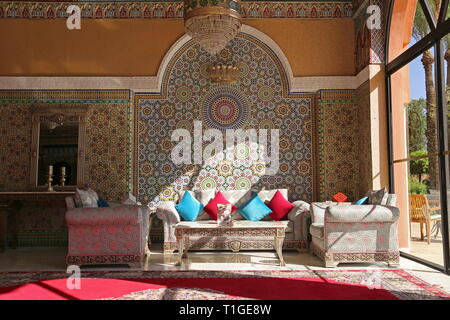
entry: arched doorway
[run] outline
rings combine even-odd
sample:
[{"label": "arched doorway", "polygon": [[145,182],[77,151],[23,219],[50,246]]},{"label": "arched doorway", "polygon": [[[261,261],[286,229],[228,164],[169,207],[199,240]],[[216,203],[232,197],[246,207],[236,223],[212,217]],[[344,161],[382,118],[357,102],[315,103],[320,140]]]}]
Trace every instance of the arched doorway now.
[{"label": "arched doorway", "polygon": [[449,273],[449,244],[448,221],[450,186],[449,180],[448,107],[448,91],[447,79],[449,52],[450,13],[448,0],[390,0],[389,21],[387,28],[387,62],[386,71],[388,96],[390,149],[389,156],[391,189],[398,195],[398,205],[402,212],[399,226],[401,247],[404,255]]}]

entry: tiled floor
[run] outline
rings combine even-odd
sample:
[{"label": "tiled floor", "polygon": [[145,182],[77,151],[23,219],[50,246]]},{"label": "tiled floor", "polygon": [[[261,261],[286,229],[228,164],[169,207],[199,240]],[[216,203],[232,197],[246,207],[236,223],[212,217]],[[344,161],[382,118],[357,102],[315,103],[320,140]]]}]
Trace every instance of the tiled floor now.
[{"label": "tiled floor", "polygon": [[[144,266],[144,270],[262,270],[317,270],[324,269],[319,259],[308,253],[299,253],[295,251],[285,251],[284,256],[287,266],[281,268],[274,252],[266,251],[249,251],[236,253],[228,252],[190,252],[183,265],[175,266],[177,259],[176,255],[163,255],[161,247],[154,244],[150,255],[147,259]],[[15,250],[9,250],[4,253],[0,253],[0,271],[37,271],[66,270],[65,257],[67,248],[20,248]],[[401,258],[400,267],[406,270],[427,282],[434,285],[450,293],[450,276],[405,258]],[[383,263],[369,264],[340,264],[338,269],[386,269],[387,265]],[[88,266],[81,269],[110,270],[130,270],[128,266],[110,266],[106,267],[96,266]]]},{"label": "tiled floor", "polygon": [[431,238],[431,242],[432,243],[428,244],[427,239],[421,240],[420,235],[420,223],[412,223],[411,228],[411,247],[408,253],[421,258],[435,263],[439,265],[443,265],[443,252],[442,233],[433,233]]}]

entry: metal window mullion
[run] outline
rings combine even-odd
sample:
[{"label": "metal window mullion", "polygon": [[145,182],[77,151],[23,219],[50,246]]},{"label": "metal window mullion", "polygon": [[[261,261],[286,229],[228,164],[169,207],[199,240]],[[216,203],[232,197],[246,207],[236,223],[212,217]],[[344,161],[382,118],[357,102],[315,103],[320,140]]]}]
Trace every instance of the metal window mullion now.
[{"label": "metal window mullion", "polygon": [[444,0],[441,2],[441,6],[438,21],[438,25],[444,21],[446,20],[448,4],[449,4],[449,0]]},{"label": "metal window mullion", "polygon": [[428,34],[393,60],[386,65],[386,71],[389,75],[399,70],[406,65],[423,53],[425,51],[433,46],[435,42],[440,40],[450,32],[450,19],[441,24],[433,31]]},{"label": "metal window mullion", "polygon": [[387,75],[386,80],[386,100],[388,132],[388,161],[389,189],[391,193],[395,193],[395,187],[393,155],[393,132],[392,123],[393,119],[392,114],[392,107],[391,84],[391,75]]},{"label": "metal window mullion", "polygon": [[424,13],[425,17],[427,21],[431,31],[435,30],[437,25],[437,22],[432,9],[427,0],[420,0],[420,4]]},{"label": "metal window mullion", "polygon": [[435,66],[436,88],[437,92],[436,103],[437,101],[438,131],[439,159],[440,193],[442,226],[443,248],[444,268],[447,274],[449,273],[450,263],[449,233],[448,216],[449,211],[447,195],[448,185],[449,166],[445,152],[448,146],[447,125],[447,114],[445,89],[444,62],[443,41],[439,40],[435,46],[436,61]]}]

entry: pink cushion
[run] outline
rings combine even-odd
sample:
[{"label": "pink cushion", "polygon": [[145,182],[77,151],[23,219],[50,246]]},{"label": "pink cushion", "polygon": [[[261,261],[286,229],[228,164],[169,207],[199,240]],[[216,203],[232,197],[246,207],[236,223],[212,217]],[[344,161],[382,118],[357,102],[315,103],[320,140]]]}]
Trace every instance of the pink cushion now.
[{"label": "pink cushion", "polygon": [[268,204],[268,207],[273,211],[270,215],[274,220],[279,221],[283,219],[289,212],[294,206],[294,205],[284,198],[284,197],[280,191],[277,191],[274,196]]},{"label": "pink cushion", "polygon": [[[223,195],[220,191],[217,193],[214,198],[210,200],[206,206],[205,205],[204,209],[213,220],[217,220],[218,209],[217,204],[230,204],[230,203]],[[232,213],[236,211],[237,209],[238,208],[233,205],[232,206]]]}]

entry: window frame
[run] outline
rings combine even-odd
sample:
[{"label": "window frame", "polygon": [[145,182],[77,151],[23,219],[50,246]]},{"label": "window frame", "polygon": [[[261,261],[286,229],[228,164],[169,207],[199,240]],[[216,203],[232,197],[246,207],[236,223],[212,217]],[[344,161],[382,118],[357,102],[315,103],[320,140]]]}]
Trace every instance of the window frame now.
[{"label": "window frame", "polygon": [[448,113],[445,94],[444,49],[443,37],[450,33],[450,19],[446,19],[449,2],[450,0],[442,0],[441,7],[437,21],[431,11],[431,7],[428,0],[419,0],[417,5],[421,5],[431,32],[391,61],[389,61],[389,39],[392,21],[393,9],[395,0],[390,0],[388,6],[388,17],[386,25],[385,49],[386,73],[386,100],[387,112],[388,144],[389,180],[391,190],[395,193],[394,172],[393,145],[393,136],[392,131],[393,123],[391,94],[392,96],[391,76],[396,72],[408,64],[433,46],[435,50],[435,70],[434,74],[435,78],[437,110],[438,117],[437,121],[438,139],[439,176],[440,180],[440,194],[442,221],[443,255],[444,261],[444,267],[427,260],[402,252],[401,255],[426,265],[444,272],[450,274],[449,220],[450,204],[447,198],[447,191],[450,186],[449,156],[448,145],[447,119]]}]

